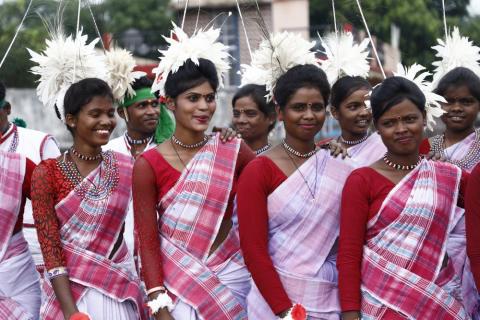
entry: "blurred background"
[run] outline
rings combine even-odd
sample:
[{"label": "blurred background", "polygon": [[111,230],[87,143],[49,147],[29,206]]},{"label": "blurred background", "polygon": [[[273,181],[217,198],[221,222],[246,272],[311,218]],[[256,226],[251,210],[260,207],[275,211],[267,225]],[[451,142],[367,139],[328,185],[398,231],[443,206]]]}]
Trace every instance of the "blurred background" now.
[{"label": "blurred background", "polygon": [[[239,69],[241,64],[250,63],[250,58],[243,28],[237,9],[235,0],[83,0],[80,21],[84,31],[92,41],[97,35],[94,19],[105,45],[114,45],[131,50],[137,61],[138,69],[151,74],[151,69],[158,64],[159,50],[165,48],[166,43],[161,35],[169,35],[172,20],[180,26],[185,8],[186,12],[184,29],[189,34],[197,27],[204,27],[210,22],[221,29],[221,41],[229,46],[232,66],[224,87],[219,91],[217,111],[211,125],[228,126],[231,121],[231,98],[240,83]],[[363,0],[361,2],[384,68],[389,75],[394,71],[398,62],[408,65],[417,62],[432,70],[434,53],[431,47],[436,44],[436,39],[444,36],[441,0]],[[70,143],[70,137],[61,121],[57,119],[54,112],[43,107],[36,97],[35,88],[36,77],[28,71],[32,67],[26,47],[38,52],[43,50],[48,33],[43,20],[51,20],[56,16],[59,0],[35,0],[8,58],[0,70],[0,78],[7,86],[7,99],[12,105],[12,118],[19,117],[26,121],[29,128],[51,133],[58,139],[63,148]],[[258,0],[258,7],[270,32],[285,30],[302,34],[305,38],[316,41],[320,59],[322,49],[317,35],[334,31],[332,5],[331,0]],[[480,0],[445,0],[448,27],[459,26],[461,34],[470,37],[476,44],[480,44]],[[0,0],[0,58],[3,56],[24,14],[29,1],[23,0]],[[357,5],[355,0],[335,0],[337,25],[339,29],[352,31],[359,41],[366,36]],[[259,14],[255,3],[251,0],[239,0],[251,48],[255,49],[262,38],[262,32],[258,25]],[[66,5],[63,17],[65,29],[69,34],[75,31],[78,0],[64,0]],[[330,116],[318,138],[322,138],[339,135],[339,128]],[[374,84],[382,80],[376,60],[372,58],[370,80]],[[272,132],[273,138],[280,136],[282,131],[280,125]],[[123,123],[118,120],[117,136],[124,128]]]}]

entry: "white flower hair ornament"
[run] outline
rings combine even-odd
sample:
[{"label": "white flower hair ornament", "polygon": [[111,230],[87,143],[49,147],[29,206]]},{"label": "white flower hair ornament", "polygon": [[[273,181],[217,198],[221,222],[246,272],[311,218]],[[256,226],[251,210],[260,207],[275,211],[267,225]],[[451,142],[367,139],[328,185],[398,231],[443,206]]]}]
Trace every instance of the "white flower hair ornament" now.
[{"label": "white flower hair ornament", "polygon": [[252,70],[263,70],[264,74],[264,80],[268,94],[266,99],[270,102],[273,98],[273,93],[277,80],[290,69],[298,65],[302,65],[311,64],[320,67],[314,53],[311,49],[315,46],[315,42],[309,42],[299,35],[287,32],[270,34],[269,39],[264,39],[260,44],[259,49],[252,54],[252,59],[251,66]]},{"label": "white flower hair ornament", "polygon": [[40,76],[39,83],[37,87],[37,94],[41,102],[47,107],[53,108],[58,107],[59,116],[63,122],[64,101],[65,93],[72,84],[86,78],[96,78],[105,79],[106,75],[106,70],[103,57],[96,53],[95,46],[99,39],[96,39],[87,44],[87,35],[82,35],[81,29],[74,38],[72,35],[67,37],[60,31],[50,37],[52,38],[46,40],[46,48],[41,55],[27,48],[31,56],[31,61],[38,64],[30,69],[32,73]]},{"label": "white flower hair ornament", "polygon": [[105,61],[107,73],[106,82],[110,85],[115,100],[122,104],[126,94],[129,98],[135,96],[135,92],[132,87],[132,83],[139,78],[146,75],[146,72],[134,71],[136,64],[135,60],[130,52],[124,49],[117,48],[113,48],[105,52]]},{"label": "white flower hair ornament", "polygon": [[160,91],[160,95],[165,96],[165,84],[170,73],[174,73],[178,71],[181,66],[189,59],[198,66],[200,59],[205,59],[211,61],[214,65],[216,69],[219,81],[219,85],[223,87],[223,76],[230,68],[228,60],[230,56],[228,52],[228,47],[217,40],[220,34],[220,29],[211,28],[207,30],[199,29],[190,37],[180,28],[172,22],[173,26],[170,37],[163,37],[169,45],[168,50],[159,50],[162,56],[158,65],[153,71],[156,75],[154,83],[152,87],[152,92]]},{"label": "white flower hair ornament", "polygon": [[250,84],[260,85],[262,86],[266,85],[267,82],[268,72],[267,70],[261,69],[259,67],[246,64],[242,64],[240,67],[241,69],[240,73],[241,77],[241,82],[240,87]]},{"label": "white flower hair ornament", "polygon": [[320,37],[321,43],[325,51],[323,52],[328,58],[320,61],[321,67],[325,72],[330,84],[332,85],[340,78],[344,76],[359,76],[367,79],[370,69],[370,63],[368,57],[370,53],[368,48],[370,41],[368,38],[364,39],[361,43],[357,44],[354,39],[353,34],[349,32],[341,32],[337,34],[333,33],[328,34],[324,39]]},{"label": "white flower hair ornament", "polygon": [[441,59],[432,63],[436,68],[433,77],[433,82],[435,86],[445,74],[457,67],[463,67],[468,68],[480,77],[480,68],[479,64],[480,56],[480,47],[474,45],[472,41],[470,41],[468,37],[461,36],[458,27],[454,27],[453,31],[447,36],[445,40],[441,39],[437,39],[438,45],[431,47],[437,52],[435,56]]},{"label": "white flower hair ornament", "polygon": [[396,73],[393,74],[396,76],[403,77],[411,81],[417,85],[424,95],[426,99],[426,109],[427,125],[428,129],[433,130],[433,126],[436,123],[435,118],[438,118],[446,112],[441,108],[441,103],[445,103],[446,101],[443,97],[433,92],[433,84],[425,79],[431,75],[423,66],[415,63],[409,68],[405,67],[401,64],[398,64]]}]

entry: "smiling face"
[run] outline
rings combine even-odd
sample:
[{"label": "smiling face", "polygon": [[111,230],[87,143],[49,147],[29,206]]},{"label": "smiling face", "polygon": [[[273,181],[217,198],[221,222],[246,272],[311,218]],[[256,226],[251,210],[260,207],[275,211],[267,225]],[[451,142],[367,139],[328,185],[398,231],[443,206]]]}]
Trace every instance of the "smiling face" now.
[{"label": "smiling face", "polygon": [[404,99],[403,101],[393,106],[378,118],[375,125],[382,139],[390,154],[400,156],[407,156],[418,153],[418,149],[423,137],[423,130],[425,122],[425,117],[418,107],[408,99]]},{"label": "smiling face", "polygon": [[126,118],[125,117],[124,113],[128,113],[128,117],[127,126],[129,129],[142,135],[148,136],[154,133],[159,120],[160,110],[160,102],[156,99],[147,99],[135,103],[131,105],[126,108],[119,109],[119,113],[122,118]]},{"label": "smiling face", "polygon": [[325,106],[325,102],[321,93],[318,89],[309,87],[311,88],[299,88],[288,101],[284,108],[278,110],[279,120],[284,122],[284,125],[287,135],[294,137],[294,138],[302,141],[309,142],[313,140],[315,136],[321,129],[325,120],[326,113]]},{"label": "smiling face", "polygon": [[97,148],[108,143],[110,136],[116,125],[115,110],[113,106],[113,102],[109,97],[95,96],[88,104],[84,105],[76,115],[66,114],[66,120],[67,124],[72,130],[75,142],[75,144],[87,144],[93,148]]},{"label": "smiling face", "polygon": [[360,89],[355,91],[340,103],[339,107],[337,108],[332,107],[332,115],[337,119],[342,130],[342,134],[344,138],[353,137],[362,137],[366,135],[372,120],[372,115],[370,110],[366,108],[365,101],[369,91],[366,89]]},{"label": "smiling face", "polygon": [[201,84],[185,91],[179,95],[174,100],[169,98],[167,103],[169,108],[174,113],[176,124],[177,129],[184,129],[189,131],[193,131],[198,133],[206,131],[215,112],[216,108],[216,94],[208,81],[206,81]]},{"label": "smiling face", "polygon": [[266,116],[259,108],[251,96],[246,96],[236,100],[233,109],[233,124],[238,133],[240,133],[244,139],[248,141],[252,140],[261,139],[269,135],[269,127],[275,120]]},{"label": "smiling face", "polygon": [[470,92],[467,86],[463,85],[456,87],[451,87],[445,92],[444,97],[448,102],[442,105],[442,106],[446,113],[441,118],[448,130],[458,133],[469,131],[473,131],[475,122],[480,108],[480,103]]}]

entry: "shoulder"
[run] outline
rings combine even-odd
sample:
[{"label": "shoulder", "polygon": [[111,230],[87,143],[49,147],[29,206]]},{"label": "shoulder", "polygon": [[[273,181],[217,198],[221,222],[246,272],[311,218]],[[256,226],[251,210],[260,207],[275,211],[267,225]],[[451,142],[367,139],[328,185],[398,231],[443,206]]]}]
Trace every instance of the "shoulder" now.
[{"label": "shoulder", "polygon": [[54,174],[57,170],[57,160],[55,159],[45,159],[47,160],[42,160],[36,167],[33,172],[32,179],[45,179],[50,180],[50,177],[53,177]]},{"label": "shoulder", "polygon": [[428,138],[425,138],[421,143],[419,148],[420,154],[427,154],[429,153],[431,148],[430,141]]}]

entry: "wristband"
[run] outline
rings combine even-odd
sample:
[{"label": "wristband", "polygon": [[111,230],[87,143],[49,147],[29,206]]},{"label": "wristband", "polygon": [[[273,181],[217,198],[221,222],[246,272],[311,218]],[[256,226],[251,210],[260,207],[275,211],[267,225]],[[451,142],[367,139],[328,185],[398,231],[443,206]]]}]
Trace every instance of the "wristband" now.
[{"label": "wristband", "polygon": [[160,294],[155,298],[156,299],[150,300],[147,304],[148,308],[149,306],[150,312],[153,316],[154,315],[161,309],[167,307],[168,311],[172,311],[174,307],[173,301],[172,300],[170,296],[165,292],[164,292]]}]

